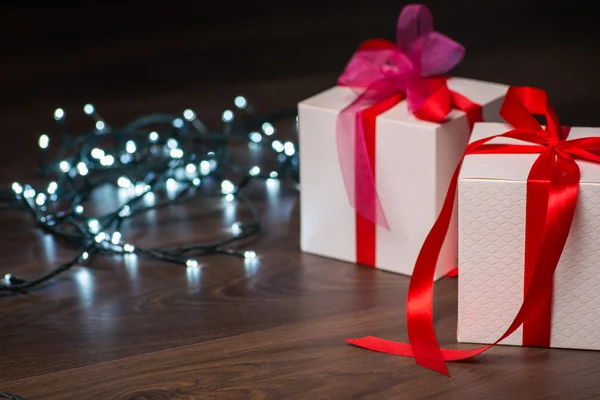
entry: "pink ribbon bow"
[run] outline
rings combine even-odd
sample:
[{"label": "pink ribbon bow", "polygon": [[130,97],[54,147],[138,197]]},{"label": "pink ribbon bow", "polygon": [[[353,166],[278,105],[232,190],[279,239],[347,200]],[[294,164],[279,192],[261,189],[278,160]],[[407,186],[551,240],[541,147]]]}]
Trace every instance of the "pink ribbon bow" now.
[{"label": "pink ribbon bow", "polygon": [[[461,61],[465,51],[463,46],[445,36],[433,30],[433,18],[428,8],[423,5],[408,5],[402,10],[397,23],[397,31],[396,44],[382,39],[376,39],[365,41],[353,55],[337,82],[341,85],[348,86],[359,95],[352,103],[341,111],[337,119],[336,136],[340,166],[349,200],[356,212],[372,222],[389,229],[388,224],[376,191],[376,185],[367,150],[361,116],[361,112],[371,106],[399,94],[406,97],[409,111],[420,118],[432,120],[431,115],[441,115],[434,102],[429,102],[445,80],[431,77],[445,74]],[[424,115],[420,115],[420,111],[426,103],[431,110]],[[448,112],[441,112],[442,119]],[[356,194],[356,185],[361,189]],[[434,122],[441,122],[437,116]]]}]

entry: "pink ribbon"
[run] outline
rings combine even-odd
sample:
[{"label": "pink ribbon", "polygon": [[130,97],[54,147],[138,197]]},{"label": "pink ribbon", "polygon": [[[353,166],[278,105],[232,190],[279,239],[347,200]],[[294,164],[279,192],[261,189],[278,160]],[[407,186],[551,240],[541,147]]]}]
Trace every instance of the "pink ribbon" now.
[{"label": "pink ribbon", "polygon": [[[353,55],[339,79],[337,84],[351,87],[359,96],[339,113],[337,120],[336,136],[339,161],[345,186],[350,203],[357,213],[372,222],[389,229],[376,189],[376,185],[365,142],[361,116],[361,112],[371,106],[398,94],[403,94],[406,98],[409,111],[414,115],[439,88],[439,80],[426,78],[445,74],[459,63],[464,55],[464,47],[440,33],[433,31],[433,18],[428,8],[423,5],[408,5],[402,11],[398,19],[396,44],[385,40],[377,39],[365,41]],[[356,185],[361,188],[356,194]]]}]

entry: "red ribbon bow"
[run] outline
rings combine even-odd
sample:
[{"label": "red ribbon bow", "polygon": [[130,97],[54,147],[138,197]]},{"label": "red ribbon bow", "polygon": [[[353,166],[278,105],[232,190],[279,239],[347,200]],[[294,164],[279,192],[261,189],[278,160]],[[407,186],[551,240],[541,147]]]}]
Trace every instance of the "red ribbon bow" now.
[{"label": "red ribbon bow", "polygon": [[[409,286],[407,301],[407,325],[410,344],[390,341],[373,337],[347,340],[351,344],[376,351],[415,358],[416,363],[449,376],[445,361],[463,360],[482,353],[510,335],[523,324],[524,328],[523,339],[524,345],[549,345],[550,304],[552,297],[552,280],[572,224],[579,190],[580,171],[576,159],[600,164],[600,137],[591,137],[567,140],[570,128],[561,127],[557,117],[543,90],[525,87],[511,87],[507,93],[500,114],[515,129],[470,143],[455,171],[439,216],[427,237],[418,256]],[[455,201],[458,177],[464,156],[475,154],[539,154],[527,177],[525,264],[525,293],[522,305],[510,326],[493,344],[469,350],[441,349],[435,336],[433,321],[433,281],[437,260],[449,226]],[[490,144],[486,143],[497,137],[507,137],[530,143],[528,144]],[[544,129],[533,115],[545,116],[547,125]]]}]

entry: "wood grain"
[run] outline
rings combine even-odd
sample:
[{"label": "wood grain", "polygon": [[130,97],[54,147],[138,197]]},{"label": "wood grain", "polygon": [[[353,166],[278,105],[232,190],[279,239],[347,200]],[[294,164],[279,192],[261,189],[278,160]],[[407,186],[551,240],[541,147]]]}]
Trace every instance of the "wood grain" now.
[{"label": "wood grain", "polygon": [[[246,267],[241,260],[217,256],[203,259],[199,274],[187,274],[185,268],[141,259],[99,258],[90,266],[77,268],[41,289],[25,296],[0,297],[0,389],[17,393],[28,400],[81,399],[483,399],[600,399],[600,356],[597,352],[499,347],[472,361],[451,364],[451,379],[417,367],[412,360],[373,353],[346,345],[343,338],[369,334],[405,340],[404,305],[408,278],[302,253],[299,249],[298,187],[284,182],[275,192],[258,183],[249,189],[265,220],[264,232],[249,245],[261,255],[258,266]],[[396,15],[403,4],[385,0],[365,10],[364,2],[352,0],[326,6],[312,1],[293,14],[271,2],[230,7],[216,2],[201,2],[190,8],[183,2],[141,7],[103,5],[37,9],[4,3],[0,33],[7,38],[2,44],[0,115],[0,187],[7,188],[12,180],[33,180],[36,163],[36,143],[39,132],[57,133],[52,116],[53,107],[64,106],[74,131],[90,125],[80,111],[83,104],[91,101],[110,124],[119,125],[151,112],[179,113],[190,106],[211,125],[237,94],[244,94],[262,112],[289,106],[332,85],[351,52],[362,39],[378,36],[392,38]],[[439,29],[464,43],[469,51],[456,75],[514,84],[529,84],[547,89],[564,124],[600,125],[598,32],[584,0],[540,7],[535,1],[448,1],[429,1]],[[184,243],[217,235],[244,213],[216,200],[202,200],[134,219],[123,231],[126,239],[142,246]],[[31,276],[69,258],[73,252],[38,230],[26,216],[12,212],[0,214],[0,272]],[[457,282],[449,278],[435,285],[436,328],[442,344],[455,344]],[[97,195],[94,206],[106,208],[112,195],[108,192]]]}]

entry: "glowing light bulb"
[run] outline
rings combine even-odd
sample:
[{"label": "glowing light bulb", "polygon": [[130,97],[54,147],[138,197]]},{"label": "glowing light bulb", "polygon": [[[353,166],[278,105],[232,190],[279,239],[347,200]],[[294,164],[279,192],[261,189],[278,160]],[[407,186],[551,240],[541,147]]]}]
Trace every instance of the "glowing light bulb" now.
[{"label": "glowing light bulb", "polygon": [[231,181],[227,180],[223,180],[221,184],[221,190],[223,194],[228,194],[232,193],[235,189],[235,188],[234,184]]},{"label": "glowing light bulb", "polygon": [[79,215],[83,213],[84,209],[84,207],[80,205],[78,205],[74,208],[74,212]]},{"label": "glowing light bulb", "polygon": [[119,158],[121,163],[124,164],[128,164],[132,159],[132,155],[128,153],[124,153],[126,154],[121,154],[121,156]]},{"label": "glowing light bulb", "polygon": [[45,194],[43,193],[39,193],[36,197],[35,201],[38,206],[41,206],[45,204],[47,198]]},{"label": "glowing light bulb", "polygon": [[273,126],[268,122],[266,122],[262,124],[262,129],[264,133],[268,136],[270,136],[274,134],[275,130]]},{"label": "glowing light bulb", "polygon": [[251,132],[249,135],[250,140],[255,143],[260,143],[262,140],[262,135],[258,132]]},{"label": "glowing light bulb", "polygon": [[126,152],[131,154],[136,152],[137,148],[137,147],[134,141],[130,140],[129,139],[126,143]]},{"label": "glowing light bulb", "polygon": [[222,115],[222,121],[226,123],[232,122],[234,118],[234,115],[232,111],[230,110],[225,110]]},{"label": "glowing light bulb", "polygon": [[275,151],[279,153],[283,151],[284,149],[284,145],[278,140],[276,140],[272,142],[272,147]]},{"label": "glowing light bulb", "polygon": [[157,142],[159,138],[159,134],[155,131],[153,131],[149,133],[148,137],[151,142]]},{"label": "glowing light bulb", "polygon": [[114,164],[114,157],[111,155],[106,155],[100,159],[100,164],[104,166],[110,166]]},{"label": "glowing light bulb", "polygon": [[83,252],[81,255],[81,260],[84,261],[88,259],[89,257],[89,256],[88,252]]},{"label": "glowing light bulb", "polygon": [[117,231],[116,231],[112,234],[111,241],[112,243],[116,245],[117,244],[120,242],[121,238],[121,233]]},{"label": "glowing light bulb", "polygon": [[26,185],[23,194],[25,198],[31,198],[35,197],[36,193],[34,189],[28,185]]},{"label": "glowing light bulb", "polygon": [[92,115],[94,113],[95,109],[93,105],[91,104],[85,104],[83,110],[86,115]]},{"label": "glowing light bulb", "polygon": [[60,108],[57,108],[54,113],[54,119],[58,121],[64,118],[65,114],[64,110]]},{"label": "glowing light bulb", "polygon": [[177,184],[176,180],[172,178],[168,178],[166,182],[167,191],[168,190],[172,190],[170,191],[176,190],[178,185]]},{"label": "glowing light bulb", "polygon": [[234,199],[234,195],[232,194],[228,194],[225,196],[225,200],[228,202],[232,202]]},{"label": "glowing light bulb", "polygon": [[246,98],[242,96],[237,96],[236,98],[235,96],[234,102],[235,106],[240,109],[244,109],[246,108],[248,103],[247,102]]},{"label": "glowing light bulb", "polygon": [[96,219],[90,219],[88,222],[88,227],[91,233],[95,234],[99,232],[100,226],[99,221]]},{"label": "glowing light bulb", "polygon": [[95,126],[98,131],[100,131],[104,130],[106,126],[104,122],[101,120],[100,120],[96,122]]},{"label": "glowing light bulb", "polygon": [[272,171],[272,173],[271,171],[269,175],[270,177],[271,178],[276,178],[278,177],[278,173],[276,171]]},{"label": "glowing light bulb", "polygon": [[128,188],[132,186],[132,183],[129,178],[128,178],[124,176],[120,176],[117,181],[117,185],[122,188]]},{"label": "glowing light bulb", "polygon": [[190,174],[194,173],[196,171],[196,167],[195,165],[190,163],[191,164],[186,165],[186,172]]},{"label": "glowing light bulb", "polygon": [[129,244],[124,244],[123,246],[123,250],[128,253],[133,253],[135,251],[135,247],[133,245]]},{"label": "glowing light bulb", "polygon": [[77,169],[80,175],[85,176],[87,175],[89,171],[86,164],[83,162],[79,162],[77,165]]},{"label": "glowing light bulb", "polygon": [[176,149],[178,147],[178,143],[176,139],[171,138],[169,139],[168,139],[166,143],[168,148],[171,149]]},{"label": "glowing light bulb", "polygon": [[107,237],[106,233],[102,232],[99,232],[95,237],[95,241],[98,243],[100,243],[104,241]]},{"label": "glowing light bulb", "polygon": [[176,148],[170,150],[170,156],[173,158],[178,159],[183,157],[183,150]]},{"label": "glowing light bulb", "polygon": [[195,112],[190,109],[186,109],[183,113],[184,118],[189,121],[195,120],[196,116]]},{"label": "glowing light bulb", "polygon": [[182,128],[184,125],[184,123],[182,119],[180,118],[175,118],[172,123],[173,127],[178,128]]},{"label": "glowing light bulb", "polygon": [[240,222],[234,222],[231,227],[233,234],[237,235],[241,233],[243,229],[243,224]]},{"label": "glowing light bulb", "polygon": [[248,250],[244,252],[244,258],[247,259],[254,259],[256,258],[256,254],[255,251],[251,250]]},{"label": "glowing light bulb", "polygon": [[59,164],[59,169],[64,173],[66,173],[70,171],[71,167],[69,162],[65,161],[61,161]]},{"label": "glowing light bulb", "polygon": [[286,142],[284,146],[284,151],[287,156],[292,156],[295,152],[294,144],[291,142]]},{"label": "glowing light bulb", "polygon": [[10,284],[11,282],[12,275],[10,273],[6,273],[4,276],[4,279],[7,284]]},{"label": "glowing light bulb", "polygon": [[201,184],[201,180],[198,178],[194,178],[192,182],[194,186],[199,186]]},{"label": "glowing light bulb", "polygon": [[53,181],[48,184],[47,192],[48,194],[52,194],[56,193],[56,192],[58,188],[58,184],[55,182]]},{"label": "glowing light bulb", "polygon": [[119,212],[119,216],[123,218],[123,217],[127,217],[131,215],[131,213],[130,206],[125,204]]},{"label": "glowing light bulb", "polygon": [[199,264],[198,264],[197,260],[192,259],[188,259],[186,262],[186,266],[189,267],[193,268],[198,267]]},{"label": "glowing light bulb", "polygon": [[49,139],[48,135],[44,134],[43,134],[39,137],[38,144],[41,149],[46,149],[49,145]]},{"label": "glowing light bulb", "polygon": [[90,153],[92,157],[99,160],[103,158],[101,157],[104,157],[105,153],[102,149],[96,148],[95,148],[91,150],[91,153]]},{"label": "glowing light bulb", "polygon": [[12,185],[12,189],[15,194],[21,194],[23,192],[23,188],[18,182],[14,182]]},{"label": "glowing light bulb", "polygon": [[260,172],[260,168],[257,166],[255,166],[251,168],[249,172],[251,174],[249,175],[255,176],[259,174]]}]

